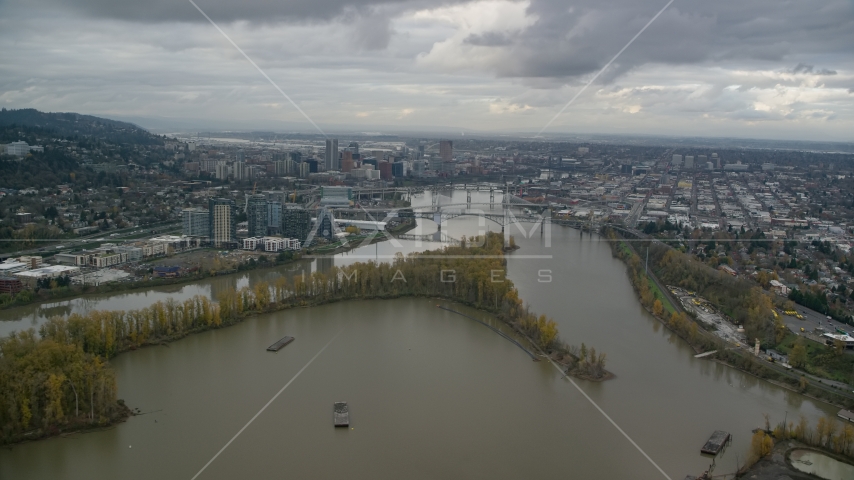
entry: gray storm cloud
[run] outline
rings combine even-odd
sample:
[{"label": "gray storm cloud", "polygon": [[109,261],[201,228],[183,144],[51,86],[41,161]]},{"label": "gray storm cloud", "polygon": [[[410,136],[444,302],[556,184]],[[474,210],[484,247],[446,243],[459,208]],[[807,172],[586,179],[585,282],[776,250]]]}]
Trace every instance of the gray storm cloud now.
[{"label": "gray storm cloud", "polygon": [[[321,123],[356,125],[452,125],[464,127],[538,130],[664,6],[667,0],[254,0],[243,1],[195,0],[295,101]],[[553,127],[598,130],[619,127],[627,131],[708,132],[710,126],[739,135],[749,131],[765,136],[813,135],[849,138],[854,115],[854,45],[854,2],[850,0],[750,0],[676,0],[573,105]],[[275,126],[275,121],[301,122],[300,116],[186,0],[0,0],[0,45],[6,61],[0,63],[0,106],[90,113],[207,119]]]},{"label": "gray storm cloud", "polygon": [[[227,22],[241,20],[261,22],[290,21],[313,21],[334,19],[349,11],[367,12],[377,7],[388,7],[394,10],[404,6],[414,6],[438,2],[431,2],[404,0],[196,0],[197,5],[216,21]],[[195,8],[186,0],[117,0],[11,0],[11,2],[60,6],[89,16],[150,23],[163,22],[203,22]]]},{"label": "gray storm cloud", "polygon": [[[632,46],[602,78],[607,82],[640,65],[654,63],[678,65],[704,62],[759,61],[782,61],[793,55],[851,55],[854,35],[854,3],[850,0],[798,1],[782,4],[776,0],[724,0],[712,2],[697,0],[677,0]],[[531,0],[526,13],[537,18],[533,24],[519,32],[480,32],[463,39],[465,45],[499,50],[492,63],[484,66],[493,74],[506,77],[574,77],[596,71],[667,2],[663,0]],[[362,49],[373,50],[386,48],[391,40],[395,16],[403,12],[469,2],[461,0],[198,0],[197,4],[217,22],[243,21],[258,22],[316,23],[335,20],[363,25],[352,38]],[[196,10],[186,0],[8,0],[21,5],[52,5],[89,16],[135,22],[204,22]],[[833,70],[812,70],[801,72],[827,75]],[[490,3],[480,3],[486,14]]]},{"label": "gray storm cloud", "polygon": [[[707,62],[758,61],[781,61],[792,55],[841,55],[849,58],[854,51],[854,4],[849,0],[833,0],[822,2],[794,2],[725,0],[713,2],[697,0],[677,0],[623,55],[604,77],[612,79],[637,66],[650,63],[677,65]],[[603,66],[667,1],[600,0],[532,0],[527,13],[537,17],[536,22],[514,37],[505,57],[497,59],[492,68],[497,75],[513,77],[569,77],[592,73]],[[476,39],[503,38],[488,32],[480,35]],[[806,73],[829,75],[831,70],[810,70]]]}]

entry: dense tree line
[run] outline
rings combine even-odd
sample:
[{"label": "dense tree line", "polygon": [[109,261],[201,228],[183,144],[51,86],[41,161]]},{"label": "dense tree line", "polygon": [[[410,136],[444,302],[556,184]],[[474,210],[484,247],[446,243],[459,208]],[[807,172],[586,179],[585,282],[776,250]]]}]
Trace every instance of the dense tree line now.
[{"label": "dense tree line", "polygon": [[102,425],[126,415],[127,409],[116,400],[116,382],[113,372],[98,355],[85,352],[80,346],[47,339],[38,339],[32,330],[14,334],[0,341],[0,428],[0,444],[57,433],[68,427],[77,428],[88,425]]},{"label": "dense tree line", "polygon": [[172,299],[163,302],[157,302],[143,309],[127,311],[92,311],[86,315],[74,314],[67,317],[52,317],[43,324],[39,331],[42,338],[80,347],[84,352],[101,356],[108,360],[120,352],[153,343],[158,343],[182,337],[191,332],[221,326],[222,322],[217,305],[209,301],[207,297],[197,295],[180,303]]},{"label": "dense tree line", "polygon": [[827,298],[823,293],[815,293],[808,290],[802,291],[796,288],[795,288],[790,291],[788,298],[794,302],[816,311],[819,312],[827,312],[828,309]]},{"label": "dense tree line", "polygon": [[[814,375],[845,382],[849,381],[851,372],[851,356],[844,355],[841,344],[831,348],[816,344],[807,348],[801,337],[792,335],[779,316],[773,316],[774,301],[771,295],[752,282],[736,278],[712,268],[684,253],[657,243],[638,242],[634,246],[644,253],[649,244],[649,268],[662,282],[695,292],[712,303],[733,322],[743,325],[747,339],[759,338],[763,349],[774,348],[789,354],[789,360],[792,365]],[[766,368],[752,355],[741,355],[735,351],[725,348],[721,339],[704,333],[699,324],[684,313],[666,314],[650,288],[643,260],[611,231],[606,233],[611,242],[614,255],[626,262],[629,276],[644,306],[667,323],[668,327],[695,347],[705,350],[718,349],[717,358],[731,365],[764,378],[786,383],[799,390],[821,398],[828,398],[828,392],[810,386],[803,376],[800,381]],[[844,403],[846,399],[834,398]],[[793,308],[782,304],[783,308]]]},{"label": "dense tree line", "polygon": [[765,428],[756,430],[752,438],[748,454],[748,465],[752,465],[772,452],[775,442],[792,439],[811,446],[849,457],[854,459],[854,425],[847,422],[841,422],[830,416],[819,418],[814,427],[810,425],[805,416],[800,416],[799,421],[786,424],[782,422],[771,429],[769,418],[766,414],[765,419]]},{"label": "dense tree line", "polygon": [[[38,338],[33,330],[13,335],[0,342],[0,413],[5,441],[19,439],[30,428],[53,430],[82,421],[105,422],[119,410],[115,397],[115,378],[106,361],[122,351],[173,340],[191,333],[238,323],[251,314],[350,299],[374,299],[416,296],[444,297],[491,312],[509,324],[572,374],[592,379],[607,379],[606,356],[583,344],[579,348],[560,341],[556,321],[543,315],[537,316],[524,305],[511,281],[504,277],[506,265],[502,255],[503,237],[490,232],[486,237],[477,237],[459,246],[422,254],[400,255],[391,263],[360,263],[296,277],[291,281],[282,276],[272,285],[265,282],[222,292],[215,303],[201,295],[180,302],[170,299],[139,310],[123,311],[92,311],[85,315],[53,316],[41,326]],[[83,416],[87,408],[90,416]]]},{"label": "dense tree line", "polygon": [[649,245],[649,267],[662,282],[696,292],[716,306],[736,323],[743,325],[748,338],[759,338],[765,345],[774,346],[779,342],[779,322],[775,322],[772,311],[774,304],[768,293],[754,283],[734,277],[693,259],[687,255],[661,244],[653,243]]},{"label": "dense tree line", "polygon": [[43,112],[33,109],[1,109],[0,114],[0,126],[15,128],[23,126],[30,128],[37,127],[40,131],[50,133],[54,136],[71,139],[99,139],[115,144],[125,143],[147,145],[160,145],[164,142],[161,137],[152,134],[137,125],[93,116],[74,113],[61,113]]},{"label": "dense tree line", "polygon": [[129,180],[126,173],[116,173],[96,172],[89,168],[83,168],[77,160],[63,150],[49,147],[43,152],[32,153],[23,159],[12,159],[8,157],[0,161],[0,187],[16,189],[33,188],[41,189],[46,188],[53,190],[59,184],[69,184],[79,190],[90,188],[128,186]]},{"label": "dense tree line", "polygon": [[662,300],[667,300],[658,296],[650,287],[651,280],[646,272],[646,267],[638,255],[633,252],[625,243],[619,242],[615,232],[611,231],[607,234],[611,242],[613,254],[626,263],[630,280],[639,297],[641,304],[648,310],[667,324],[670,329],[688,341],[691,345],[705,349],[716,348],[712,343],[700,336],[698,324],[685,314],[674,311],[668,314],[665,310]]}]

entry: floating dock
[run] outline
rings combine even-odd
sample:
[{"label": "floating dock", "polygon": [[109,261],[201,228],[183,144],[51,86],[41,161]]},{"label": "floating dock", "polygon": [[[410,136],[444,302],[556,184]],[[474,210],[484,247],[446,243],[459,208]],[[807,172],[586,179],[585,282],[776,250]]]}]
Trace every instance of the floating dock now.
[{"label": "floating dock", "polygon": [[349,427],[349,405],[345,402],[335,402],[334,405],[333,413],[334,427]]},{"label": "floating dock", "polygon": [[840,410],[837,414],[838,417],[842,419],[850,422],[854,422],[854,411],[844,410]]},{"label": "floating dock", "polygon": [[268,347],[267,351],[277,352],[290,343],[294,340],[294,337],[286,336],[281,339]]},{"label": "floating dock", "polygon": [[707,454],[716,455],[723,449],[725,445],[729,443],[731,439],[731,435],[727,432],[723,431],[715,431],[701,449],[701,453]]},{"label": "floating dock", "polygon": [[694,356],[696,358],[703,358],[714,354],[717,353],[717,350],[713,350],[711,351],[702,353]]}]

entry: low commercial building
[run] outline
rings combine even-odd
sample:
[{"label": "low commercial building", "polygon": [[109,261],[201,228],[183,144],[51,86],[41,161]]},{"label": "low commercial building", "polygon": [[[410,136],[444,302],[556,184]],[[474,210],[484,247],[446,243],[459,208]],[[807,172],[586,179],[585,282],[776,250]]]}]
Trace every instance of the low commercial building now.
[{"label": "low commercial building", "polygon": [[166,254],[166,243],[146,243],[139,247],[142,249],[144,258],[160,255]]},{"label": "low commercial building", "polygon": [[43,152],[45,147],[39,146],[30,146],[27,142],[23,141],[16,141],[5,145],[5,153],[9,155],[18,156],[26,156],[30,152]]},{"label": "low commercial building", "polygon": [[17,278],[24,284],[31,287],[35,286],[36,282],[39,280],[47,278],[55,278],[63,276],[68,276],[77,275],[81,271],[79,267],[60,265],[44,266],[37,269],[24,271],[16,273],[15,276]]},{"label": "low commercial building", "polygon": [[733,276],[737,276],[737,272],[732,268],[727,265],[721,265],[717,268],[722,271],[724,271],[723,272]]},{"label": "low commercial building", "polygon": [[286,239],[279,237],[265,237],[263,240],[263,245],[264,251],[269,252],[276,252],[284,250],[284,244]]},{"label": "low commercial building", "polygon": [[832,346],[838,341],[842,342],[846,349],[854,349],[854,337],[847,334],[840,334],[826,333],[821,336],[825,339],[825,343]]},{"label": "low commercial building", "polygon": [[198,247],[207,240],[200,237],[169,235],[163,235],[149,239],[149,243],[154,244],[161,244],[165,245],[164,252],[166,253],[183,251],[189,248]]},{"label": "low commercial building", "polygon": [[247,237],[242,240],[242,250],[255,250],[260,246],[258,245],[263,245],[264,240],[263,237]]},{"label": "low commercial building", "polygon": [[136,262],[140,261],[143,257],[143,252],[142,248],[136,246],[128,245],[121,245],[114,248],[118,252],[127,254],[127,261],[132,262]]},{"label": "low commercial building", "polygon": [[242,249],[251,251],[261,249],[267,252],[276,252],[288,250],[299,250],[301,245],[300,241],[296,239],[272,236],[266,237],[248,237],[242,240]]},{"label": "low commercial building", "polygon": [[57,263],[82,267],[87,266],[99,268],[103,268],[121,264],[128,261],[128,253],[120,250],[121,249],[114,244],[108,242],[93,250],[80,252],[72,254],[59,254],[54,257]]},{"label": "low commercial building", "polygon": [[7,294],[14,295],[18,293],[23,289],[23,285],[20,279],[12,277],[0,277],[0,294]]},{"label": "low commercial building", "polygon": [[264,251],[269,252],[276,252],[288,250],[300,250],[300,241],[296,239],[292,239],[279,237],[263,237],[263,243]]},{"label": "low commercial building", "polygon": [[154,268],[154,275],[158,277],[165,278],[171,278],[180,276],[180,266],[158,266]]},{"label": "low commercial building", "polygon": [[66,265],[77,265],[77,255],[69,253],[58,253],[53,258],[54,263]]},{"label": "low commercial building", "polygon": [[383,231],[387,229],[387,222],[344,219],[336,219],[335,221],[338,226],[344,228],[348,226],[354,226],[363,231]]},{"label": "low commercial building", "polygon": [[789,287],[777,280],[771,280],[769,282],[771,290],[781,296],[787,297],[789,295],[790,291]]},{"label": "low commercial building", "polygon": [[27,265],[31,269],[40,268],[43,264],[43,258],[40,256],[23,256],[19,258],[18,257],[18,261]]},{"label": "low commercial building", "polygon": [[333,206],[347,206],[351,205],[353,198],[351,187],[335,186],[325,186],[321,188],[321,199],[320,204],[324,206],[332,205]]},{"label": "low commercial building", "polygon": [[29,269],[25,263],[13,260],[0,263],[0,276],[6,276]]},{"label": "low commercial building", "polygon": [[121,264],[127,262],[128,255],[126,253],[112,252],[100,252],[98,253],[90,254],[88,257],[88,265],[98,268],[103,268]]}]

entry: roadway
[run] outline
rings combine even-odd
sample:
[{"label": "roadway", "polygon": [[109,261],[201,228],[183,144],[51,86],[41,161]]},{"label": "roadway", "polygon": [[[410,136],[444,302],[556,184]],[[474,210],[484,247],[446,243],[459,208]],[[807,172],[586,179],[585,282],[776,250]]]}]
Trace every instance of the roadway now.
[{"label": "roadway", "polygon": [[[154,224],[142,227],[130,227],[106,232],[102,231],[80,237],[61,239],[37,239],[32,241],[37,242],[43,242],[41,247],[26,250],[22,250],[0,254],[0,258],[6,258],[27,255],[51,255],[66,250],[72,246],[77,246],[98,241],[109,241],[148,236],[151,229],[155,229],[162,233],[173,230],[183,224],[180,222],[163,222],[165,223]],[[55,249],[56,244],[65,247],[61,249]],[[134,236],[132,235],[139,230],[140,235]]]}]

